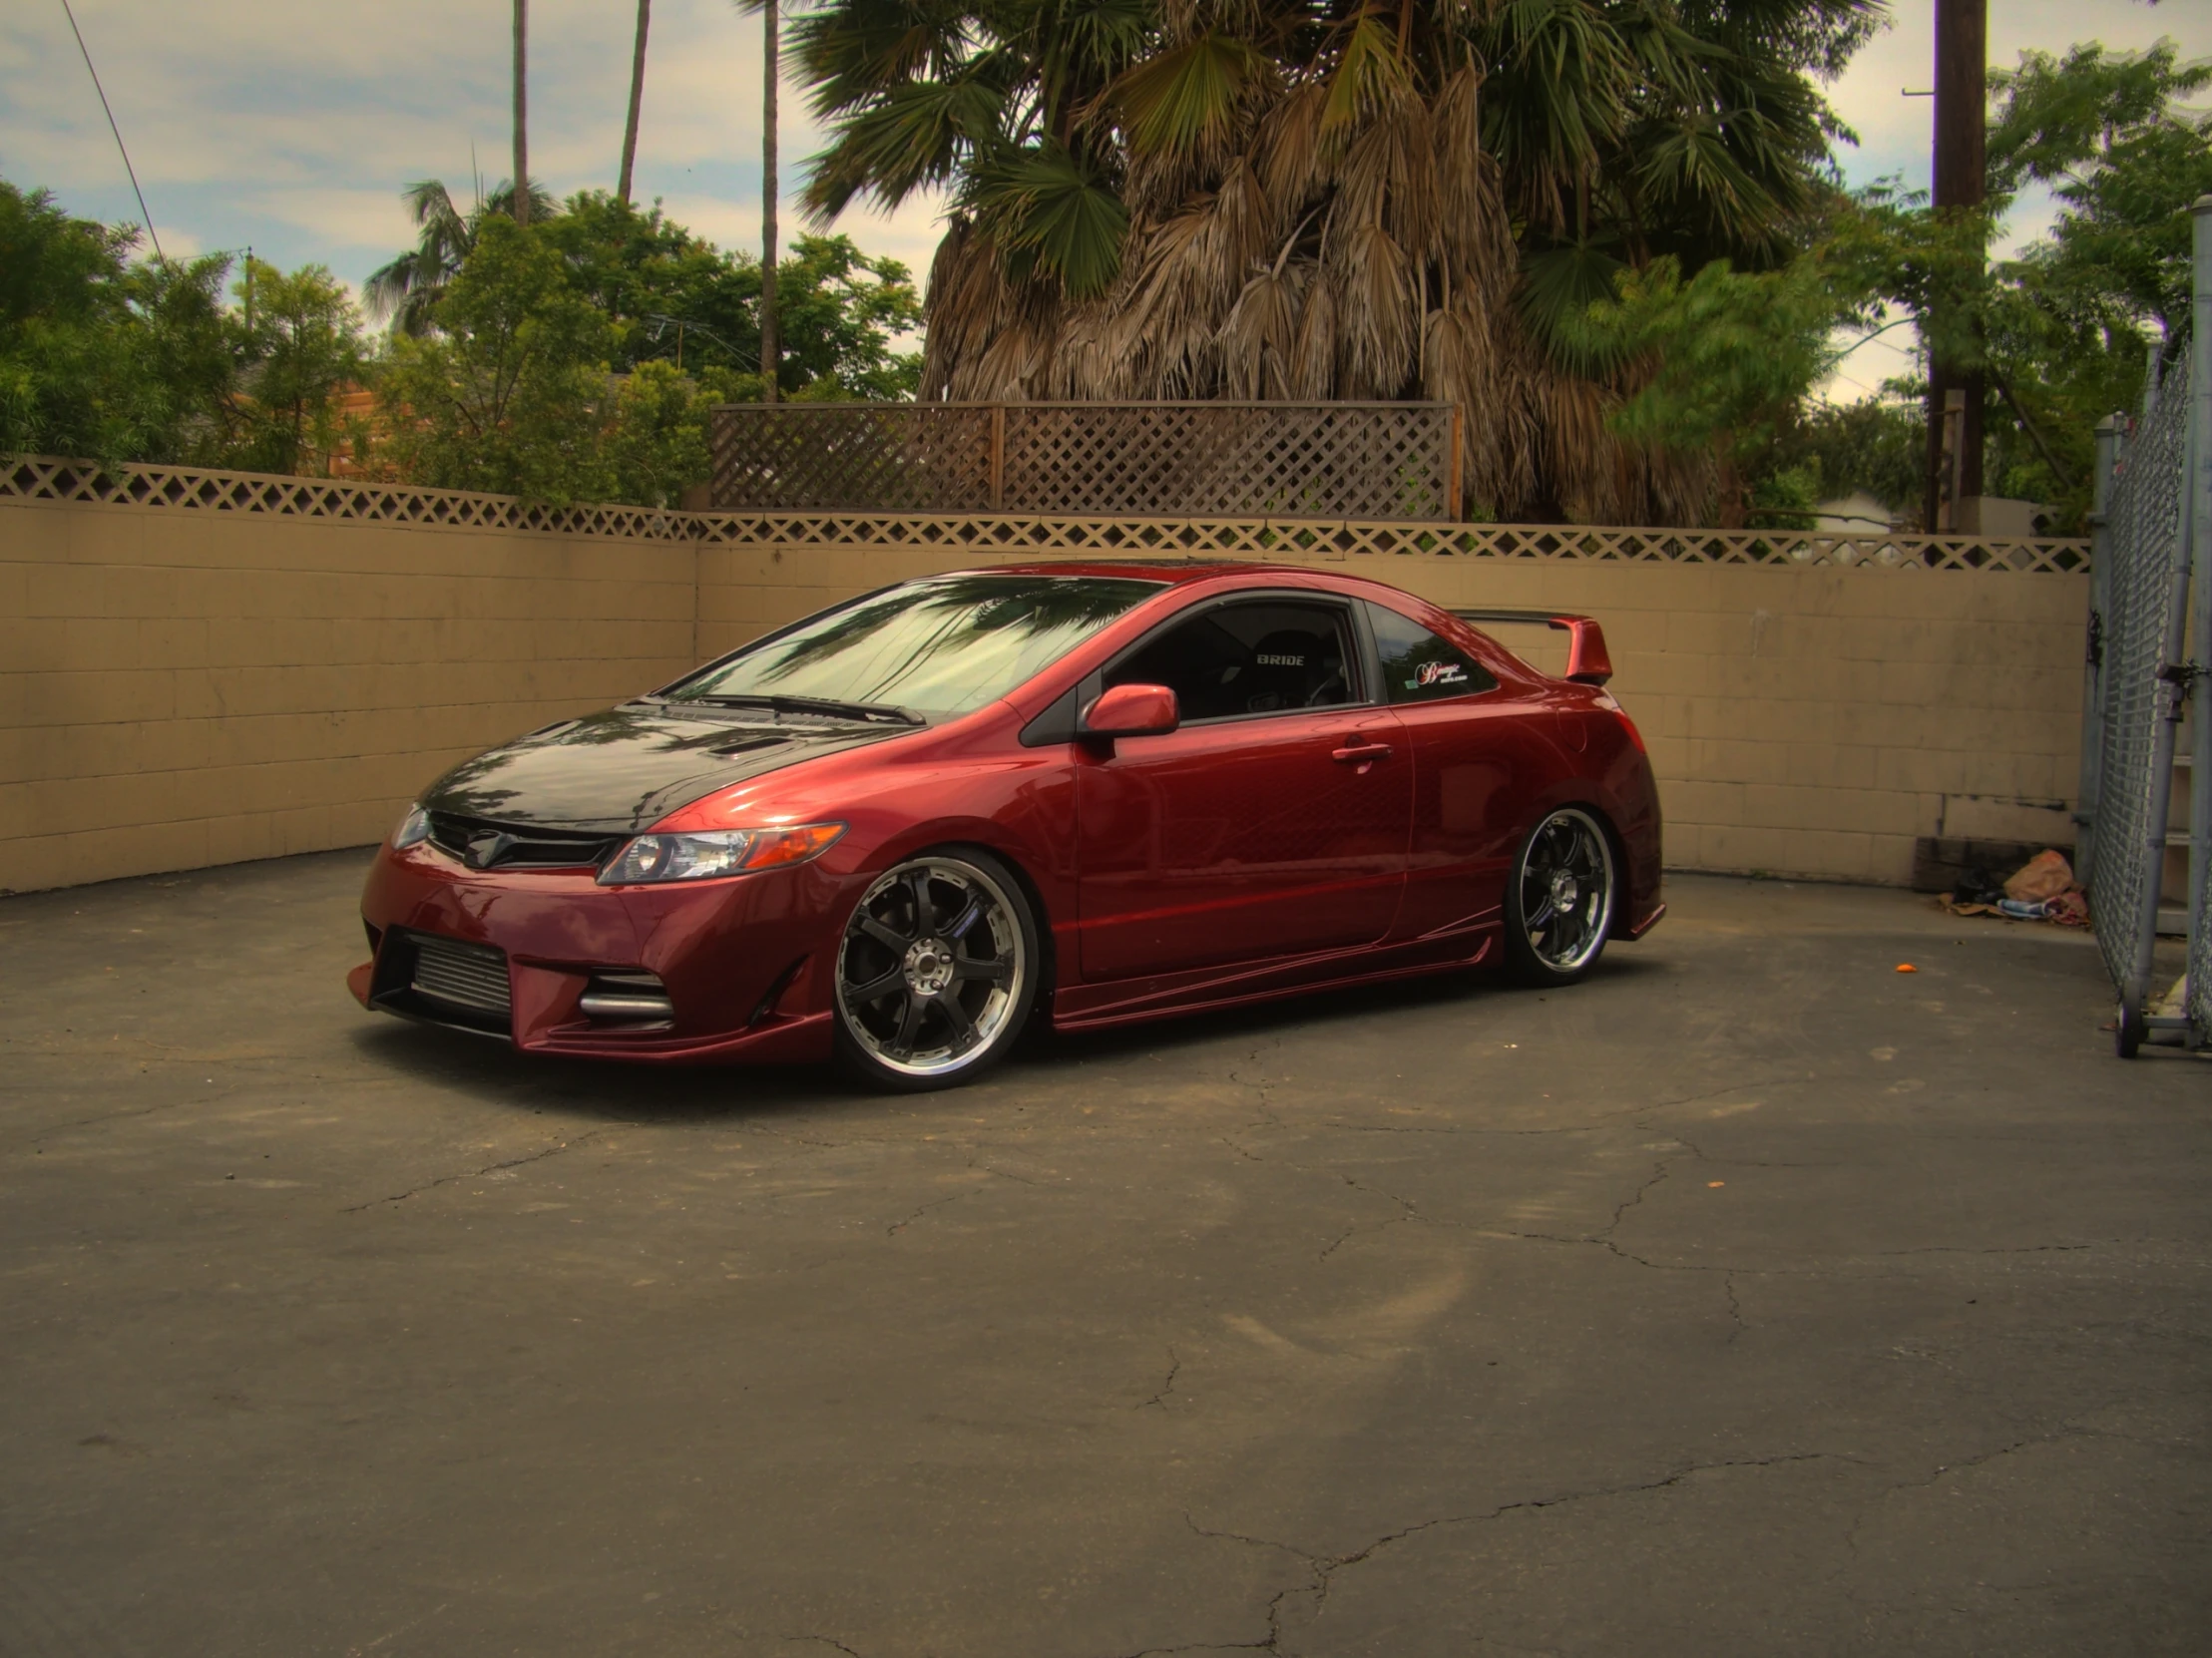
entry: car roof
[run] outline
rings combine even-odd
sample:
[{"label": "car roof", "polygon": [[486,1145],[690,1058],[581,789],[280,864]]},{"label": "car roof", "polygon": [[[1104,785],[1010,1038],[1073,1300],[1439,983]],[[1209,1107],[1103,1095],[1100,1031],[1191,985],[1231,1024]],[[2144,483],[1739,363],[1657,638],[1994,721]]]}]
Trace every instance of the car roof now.
[{"label": "car roof", "polygon": [[950,573],[966,576],[1012,575],[1068,578],[1072,579],[1120,577],[1144,580],[1167,586],[1179,586],[1207,580],[1256,575],[1338,578],[1335,573],[1317,572],[1302,566],[1189,557],[1179,558],[1037,562],[976,568]]}]

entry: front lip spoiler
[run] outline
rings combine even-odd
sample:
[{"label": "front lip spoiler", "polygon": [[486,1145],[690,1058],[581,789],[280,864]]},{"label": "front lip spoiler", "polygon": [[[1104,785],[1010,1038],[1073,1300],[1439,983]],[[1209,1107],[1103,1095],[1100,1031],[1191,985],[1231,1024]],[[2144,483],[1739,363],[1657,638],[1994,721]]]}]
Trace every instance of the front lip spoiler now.
[{"label": "front lip spoiler", "polygon": [[363,1005],[370,1011],[385,1014],[412,1022],[503,1042],[511,1047],[515,1045],[511,1031],[497,1031],[451,1019],[442,1018],[410,1004],[426,1000],[408,987],[367,999]]},{"label": "front lip spoiler", "polygon": [[1626,933],[1626,938],[1631,942],[1639,940],[1661,921],[1667,913],[1667,905],[1662,902],[1654,907],[1651,912]]}]

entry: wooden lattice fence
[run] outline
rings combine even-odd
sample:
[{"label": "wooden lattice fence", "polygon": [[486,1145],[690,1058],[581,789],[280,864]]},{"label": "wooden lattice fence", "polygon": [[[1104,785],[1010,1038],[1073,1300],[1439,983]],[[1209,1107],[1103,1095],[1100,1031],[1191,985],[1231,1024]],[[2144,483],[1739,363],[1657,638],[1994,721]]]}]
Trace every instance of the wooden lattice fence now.
[{"label": "wooden lattice fence", "polygon": [[1435,522],[1459,517],[1457,410],[1446,403],[1095,403],[726,405],[714,410],[712,503],[717,511],[983,512],[1083,516],[1204,517]]}]

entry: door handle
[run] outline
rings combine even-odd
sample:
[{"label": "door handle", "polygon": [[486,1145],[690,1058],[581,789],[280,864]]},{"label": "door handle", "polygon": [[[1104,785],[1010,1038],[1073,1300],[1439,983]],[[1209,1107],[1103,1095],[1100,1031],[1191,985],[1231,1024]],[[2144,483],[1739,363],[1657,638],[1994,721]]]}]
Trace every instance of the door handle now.
[{"label": "door handle", "polygon": [[1389,758],[1393,751],[1391,745],[1380,743],[1364,743],[1337,748],[1332,751],[1332,759],[1343,764],[1365,764]]}]

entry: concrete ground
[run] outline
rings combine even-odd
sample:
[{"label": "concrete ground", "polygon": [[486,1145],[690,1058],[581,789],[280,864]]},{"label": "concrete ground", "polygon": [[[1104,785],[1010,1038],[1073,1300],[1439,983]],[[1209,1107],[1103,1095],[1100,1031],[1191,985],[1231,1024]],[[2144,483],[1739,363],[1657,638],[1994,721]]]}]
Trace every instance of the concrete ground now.
[{"label": "concrete ground", "polygon": [[1676,878],[1669,922],[1577,990],[1543,997],[1472,977],[1042,1045],[976,1089],[905,1100],[856,1095],[825,1073],[653,1072],[526,1061],[491,1043],[362,1015],[344,995],[362,856],[348,853],[6,900],[0,920],[0,1653],[14,1654],[1120,1658],[1146,1652],[1407,1658],[1472,1654],[2202,1654],[2212,1649],[2212,1072],[2179,1053],[2113,1060],[2097,954],[2077,935],[1945,917],[1903,893]]}]

